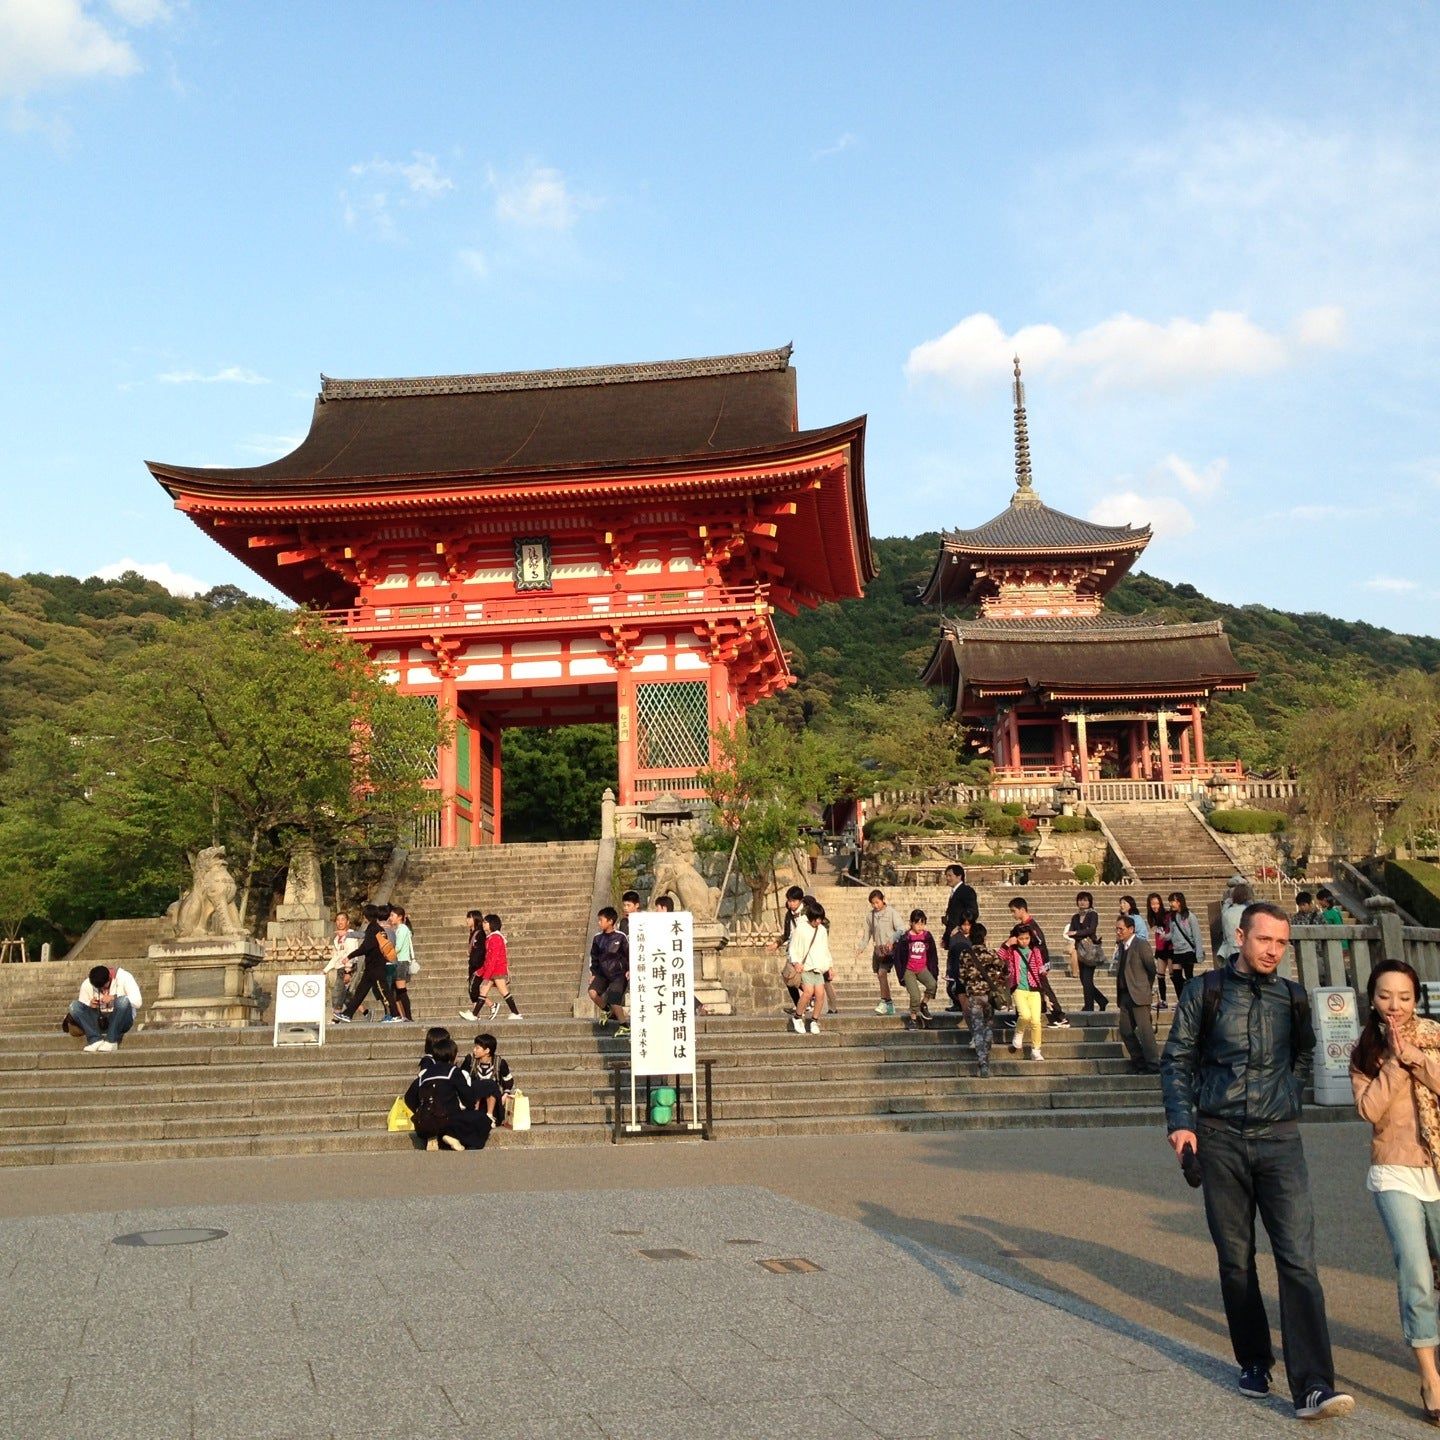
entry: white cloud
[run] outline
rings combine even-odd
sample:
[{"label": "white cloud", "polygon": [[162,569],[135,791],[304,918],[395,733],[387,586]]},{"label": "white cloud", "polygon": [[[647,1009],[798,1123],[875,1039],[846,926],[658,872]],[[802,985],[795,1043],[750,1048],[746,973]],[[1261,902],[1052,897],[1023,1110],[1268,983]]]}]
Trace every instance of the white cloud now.
[{"label": "white cloud", "polygon": [[211,374],[205,374],[192,370],[163,372],[156,377],[162,384],[228,384],[261,385],[270,383],[267,378],[250,369],[238,366],[228,366]]},{"label": "white cloud", "polygon": [[853,133],[843,132],[831,145],[815,150],[811,157],[817,160],[839,154],[853,147],[857,142],[857,138]]},{"label": "white cloud", "polygon": [[398,233],[396,211],[423,207],[441,199],[456,189],[455,181],[442,172],[436,155],[416,149],[408,161],[395,161],[378,158],[350,165],[348,171],[354,183],[341,190],[342,212],[345,224],[351,228],[368,228],[381,239],[394,240]]},{"label": "white cloud", "polygon": [[416,150],[408,163],[378,159],[354,164],[349,167],[349,173],[356,178],[368,177],[383,180],[399,180],[410,193],[426,199],[435,199],[455,189],[454,182],[441,172],[437,158],[432,154]]},{"label": "white cloud", "polygon": [[474,278],[485,279],[490,276],[490,265],[485,253],[475,247],[461,248],[457,253],[457,258],[462,267]]},{"label": "white cloud", "polygon": [[488,178],[496,194],[495,206],[497,217],[507,224],[530,229],[564,231],[574,227],[582,210],[589,207],[589,202],[583,201],[572,192],[563,174],[555,168],[531,164],[518,174],[503,177],[492,169]]},{"label": "white cloud", "polygon": [[1228,468],[1228,460],[1221,457],[1198,469],[1174,453],[1166,456],[1156,468],[1158,478],[1172,481],[1185,491],[1193,495],[1206,497],[1215,495],[1222,487]]},{"label": "white cloud", "polygon": [[0,0],[0,96],[20,100],[48,85],[102,76],[123,77],[137,73],[142,65],[130,45],[93,17],[79,0]]},{"label": "white cloud", "polygon": [[1323,348],[1338,348],[1344,344],[1347,337],[1347,324],[1344,310],[1338,306],[1331,305],[1307,309],[1297,318],[1295,329],[1296,339],[1301,346]]},{"label": "white cloud", "polygon": [[1176,538],[1192,532],[1196,527],[1195,518],[1184,502],[1174,497],[1138,494],[1134,491],[1123,491],[1103,498],[1090,509],[1088,518],[1099,525],[1150,525],[1157,538]]},{"label": "white cloud", "polygon": [[194,595],[201,594],[213,588],[212,583],[177,571],[165,562],[140,562],[128,556],[93,572],[97,579],[117,579],[126,572],[133,571],[148,579],[158,583],[175,595]]},{"label": "white cloud", "polygon": [[1328,503],[1296,504],[1285,512],[1287,518],[1304,523],[1319,522],[1350,517],[1359,513],[1352,508]]},{"label": "white cloud", "polygon": [[110,9],[124,24],[136,27],[143,27],[169,19],[172,7],[168,0],[106,0]]},{"label": "white cloud", "polygon": [[1051,372],[1084,376],[1098,389],[1140,389],[1171,388],[1234,376],[1261,374],[1286,367],[1307,347],[1337,344],[1344,316],[1333,306],[1301,315],[1293,341],[1268,331],[1239,311],[1215,311],[1200,321],[1179,316],[1162,324],[1122,312],[1072,335],[1050,324],[1026,326],[1008,335],[993,316],[982,312],[967,316],[943,335],[914,347],[904,367],[910,381],[935,380],[959,389],[988,386],[1009,373],[1014,355],[1019,355],[1026,373]]},{"label": "white cloud", "polygon": [[1417,581],[1401,577],[1381,575],[1373,577],[1363,582],[1363,588],[1375,591],[1399,594],[1417,591],[1420,587]]}]

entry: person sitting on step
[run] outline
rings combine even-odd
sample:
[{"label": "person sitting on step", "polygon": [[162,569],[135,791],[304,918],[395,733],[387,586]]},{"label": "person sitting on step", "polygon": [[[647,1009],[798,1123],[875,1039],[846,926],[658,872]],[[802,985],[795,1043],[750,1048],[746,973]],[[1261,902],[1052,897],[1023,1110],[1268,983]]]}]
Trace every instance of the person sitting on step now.
[{"label": "person sitting on step", "polygon": [[603,1028],[612,1017],[617,1023],[616,1036],[629,1034],[628,1013],[624,1004],[629,982],[629,947],[626,935],[618,929],[619,916],[613,906],[605,906],[597,912],[597,932],[592,938],[590,953],[591,981],[588,992],[593,1004],[602,1012],[600,1023]]},{"label": "person sitting on step", "polygon": [[405,1092],[404,1099],[412,1111],[415,1134],[424,1141],[426,1149],[482,1150],[489,1139],[492,1127],[489,1115],[475,1110],[475,1093],[469,1072],[456,1064],[457,1046],[449,1033],[427,1045],[427,1052],[421,1060],[418,1073]]},{"label": "person sitting on step", "polygon": [[83,1047],[86,1054],[117,1051],[124,1036],[134,1024],[135,1013],[143,1004],[141,992],[133,976],[123,968],[98,965],[91,969],[80,987],[77,1000],[70,1004],[68,1016],[83,1032],[88,1043]]},{"label": "person sitting on step", "polygon": [[468,1066],[475,1108],[486,1113],[495,1127],[506,1124],[506,1100],[515,1088],[515,1080],[508,1062],[498,1056],[498,1042],[492,1033],[482,1033],[475,1036]]}]

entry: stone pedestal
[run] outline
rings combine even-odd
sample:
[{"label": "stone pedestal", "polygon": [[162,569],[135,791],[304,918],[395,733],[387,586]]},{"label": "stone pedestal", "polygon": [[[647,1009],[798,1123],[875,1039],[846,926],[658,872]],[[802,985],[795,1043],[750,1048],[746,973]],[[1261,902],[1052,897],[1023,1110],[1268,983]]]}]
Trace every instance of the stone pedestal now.
[{"label": "stone pedestal", "polygon": [[732,1013],[731,997],[725,985],[721,983],[720,953],[727,943],[726,927],[717,921],[694,921],[693,928],[695,975],[695,995],[711,1014],[727,1015]]},{"label": "stone pedestal", "polygon": [[157,972],[157,995],[144,1009],[149,1027],[183,1026],[201,1028],[237,1028],[253,1022],[258,1016],[259,1002],[256,996],[252,971],[264,958],[265,946],[257,940],[242,936],[162,941],[149,947],[148,955]]},{"label": "stone pedestal", "polygon": [[275,918],[267,924],[266,938],[271,955],[292,958],[324,958],[328,956],[331,918],[321,893],[319,865],[313,847],[306,843],[297,847],[290,860],[283,902],[276,907]]}]

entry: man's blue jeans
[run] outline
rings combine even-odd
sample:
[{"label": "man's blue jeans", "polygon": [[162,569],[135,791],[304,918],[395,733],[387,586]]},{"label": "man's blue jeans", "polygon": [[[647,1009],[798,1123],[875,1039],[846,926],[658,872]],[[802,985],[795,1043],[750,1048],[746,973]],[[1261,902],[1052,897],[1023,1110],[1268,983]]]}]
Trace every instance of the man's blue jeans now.
[{"label": "man's blue jeans", "polygon": [[131,1002],[123,996],[115,998],[113,1010],[107,1015],[94,1006],[85,1005],[77,999],[69,1006],[69,1013],[84,1032],[88,1044],[100,1039],[106,1039],[118,1046],[134,1022],[134,1010]]},{"label": "man's blue jeans", "polygon": [[1233,1350],[1239,1365],[1273,1367],[1274,1355],[1255,1264],[1255,1220],[1257,1209],[1271,1243],[1278,1279],[1283,1356],[1291,1394],[1297,1406],[1313,1387],[1334,1387],[1334,1370],[1322,1289],[1315,1269],[1313,1212],[1302,1144],[1298,1131],[1254,1139],[1202,1122],[1198,1134],[1207,1222],[1217,1252],[1221,1290]]},{"label": "man's blue jeans", "polygon": [[1440,1202],[1424,1202],[1409,1194],[1399,1191],[1380,1191],[1373,1196],[1391,1246],[1396,1266],[1400,1318],[1404,1337],[1412,1348],[1428,1348],[1440,1345],[1440,1326],[1437,1322],[1437,1306],[1431,1251],[1440,1254]]}]

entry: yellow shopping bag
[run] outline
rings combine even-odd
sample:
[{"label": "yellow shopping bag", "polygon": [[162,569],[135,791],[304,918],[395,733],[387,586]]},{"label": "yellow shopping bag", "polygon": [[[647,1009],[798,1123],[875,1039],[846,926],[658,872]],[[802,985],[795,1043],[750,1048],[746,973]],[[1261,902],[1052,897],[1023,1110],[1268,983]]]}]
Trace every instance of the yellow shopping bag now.
[{"label": "yellow shopping bag", "polygon": [[406,1103],[403,1096],[398,1096],[390,1108],[387,1122],[388,1130],[394,1132],[414,1132],[413,1112]]}]

